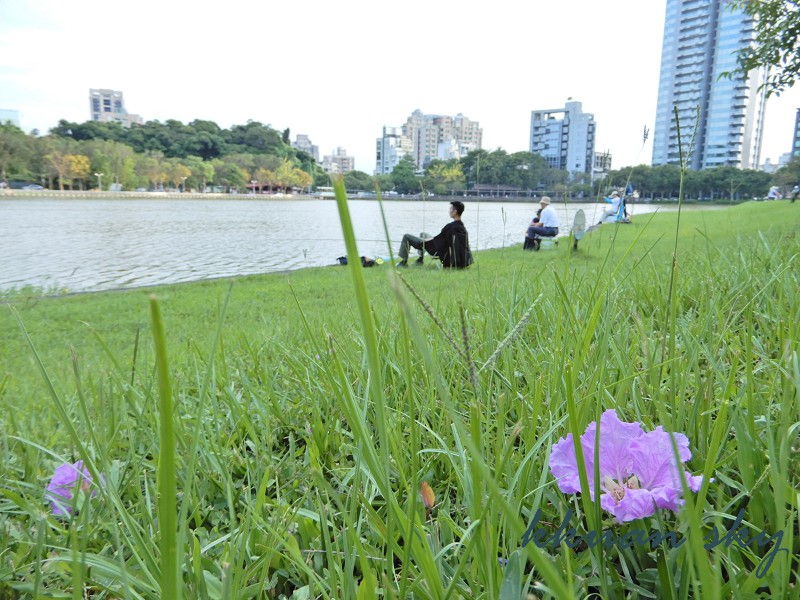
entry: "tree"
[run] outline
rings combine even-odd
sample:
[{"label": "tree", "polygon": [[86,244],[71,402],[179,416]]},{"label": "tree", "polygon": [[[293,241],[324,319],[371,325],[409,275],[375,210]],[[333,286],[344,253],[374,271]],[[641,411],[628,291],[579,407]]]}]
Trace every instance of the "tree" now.
[{"label": "tree", "polygon": [[165,171],[168,181],[173,184],[176,189],[180,189],[182,183],[192,175],[191,170],[177,159],[169,159],[166,164]]},{"label": "tree", "polygon": [[412,194],[420,192],[420,181],[415,175],[416,166],[413,158],[409,155],[405,155],[393,169],[391,176],[395,191],[401,194]]},{"label": "tree", "polygon": [[275,183],[280,187],[284,189],[284,192],[288,192],[289,188],[293,186],[295,181],[295,177],[294,168],[290,160],[284,160],[275,173]]},{"label": "tree", "polygon": [[428,165],[426,172],[427,184],[434,193],[439,195],[455,191],[463,191],[465,184],[465,180],[460,163],[456,160],[447,161],[435,160]]},{"label": "tree", "polygon": [[153,189],[157,189],[160,182],[165,180],[164,170],[161,163],[164,156],[158,154],[151,154],[147,155],[138,155],[136,159],[135,172],[143,179],[152,185]]},{"label": "tree", "polygon": [[348,191],[358,190],[365,191],[372,191],[374,188],[374,183],[371,176],[361,171],[354,170],[346,173],[343,176],[345,186]]},{"label": "tree", "polygon": [[795,157],[787,164],[777,170],[772,178],[772,184],[782,187],[786,193],[795,185],[800,184],[800,157]]},{"label": "tree", "polygon": [[83,183],[86,179],[90,171],[91,162],[88,157],[80,154],[69,154],[64,157],[67,167],[66,175],[69,179],[73,188],[74,188],[73,180],[78,180],[80,190],[83,190]]},{"label": "tree", "polygon": [[47,164],[49,177],[56,176],[59,182],[59,190],[64,191],[64,182],[68,175],[69,167],[69,163],[66,157],[68,155],[67,150],[67,141],[56,137],[48,136],[44,142],[44,147],[45,151],[44,158]]},{"label": "tree", "polygon": [[800,46],[797,41],[800,37],[800,3],[796,0],[731,0],[728,6],[729,10],[741,10],[755,19],[755,43],[740,49],[737,59],[739,67],[735,72],[724,73],[723,76],[730,78],[745,76],[753,69],[759,67],[768,67],[769,71],[764,85],[767,95],[774,93],[778,95],[784,90],[793,86],[800,72]]},{"label": "tree", "polygon": [[28,171],[28,165],[33,155],[32,148],[27,137],[23,131],[11,124],[4,124],[0,123],[0,181],[4,181],[10,176],[24,177]]}]

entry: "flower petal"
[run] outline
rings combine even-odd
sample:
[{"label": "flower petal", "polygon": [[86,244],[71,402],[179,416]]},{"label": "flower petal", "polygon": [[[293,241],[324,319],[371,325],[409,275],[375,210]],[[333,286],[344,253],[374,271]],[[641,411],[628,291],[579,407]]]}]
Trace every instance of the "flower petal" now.
[{"label": "flower petal", "polygon": [[574,444],[572,434],[568,433],[566,437],[561,439],[554,445],[552,449],[549,463],[551,472],[556,479],[557,484],[560,490],[564,493],[579,493],[581,490]]},{"label": "flower petal", "polygon": [[[599,441],[600,471],[601,478],[609,476],[617,481],[621,482],[632,474],[632,460],[629,447],[632,441],[645,434],[638,422],[630,423],[622,422],[613,408],[603,413],[600,420],[600,437]],[[592,457],[595,443],[595,428],[591,424],[582,438],[584,445],[591,447]]]},{"label": "flower petal", "polygon": [[[71,514],[74,495],[82,486],[91,485],[93,479],[81,460],[73,464],[65,463],[56,468],[53,476],[46,489],[46,497],[51,502],[53,514],[67,516]],[[96,490],[92,490],[92,495],[96,494]]]},{"label": "flower petal", "polygon": [[606,493],[601,496],[601,507],[616,517],[617,521],[621,523],[647,517],[653,515],[656,509],[656,503],[652,495],[649,490],[641,489],[628,489],[623,497],[620,501],[616,502],[610,493]]}]

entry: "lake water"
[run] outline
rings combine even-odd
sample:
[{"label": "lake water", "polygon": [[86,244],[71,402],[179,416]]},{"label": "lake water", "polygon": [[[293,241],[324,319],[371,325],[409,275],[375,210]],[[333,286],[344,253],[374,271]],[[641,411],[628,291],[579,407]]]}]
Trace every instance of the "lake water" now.
[{"label": "lake water", "polygon": [[[235,200],[47,199],[0,199],[0,289],[13,289],[28,285],[50,290],[89,291],[171,283],[227,276],[263,273],[335,264],[336,258],[346,253],[336,203],[330,200],[301,200],[247,199]],[[463,216],[473,251],[522,243],[526,228],[539,206],[534,203],[469,201]],[[383,203],[393,253],[405,232],[437,234],[448,221],[448,201],[387,201]],[[373,200],[350,200],[349,205],[361,256],[389,256],[379,204]],[[577,210],[583,207],[588,223],[597,222],[606,204],[554,204],[560,216],[562,233],[568,231]],[[634,205],[634,215],[657,210],[658,205]]]}]

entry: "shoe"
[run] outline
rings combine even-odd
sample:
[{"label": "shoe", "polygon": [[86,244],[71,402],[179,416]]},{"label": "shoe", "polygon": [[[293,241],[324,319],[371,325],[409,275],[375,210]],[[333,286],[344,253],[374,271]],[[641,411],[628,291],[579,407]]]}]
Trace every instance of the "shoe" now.
[{"label": "shoe", "polygon": [[423,258],[421,257],[417,259],[415,263],[418,266],[422,266],[424,263]]},{"label": "shoe", "polygon": [[408,266],[406,260],[402,260],[399,262],[395,264],[397,265],[394,265],[398,268],[404,268]]}]

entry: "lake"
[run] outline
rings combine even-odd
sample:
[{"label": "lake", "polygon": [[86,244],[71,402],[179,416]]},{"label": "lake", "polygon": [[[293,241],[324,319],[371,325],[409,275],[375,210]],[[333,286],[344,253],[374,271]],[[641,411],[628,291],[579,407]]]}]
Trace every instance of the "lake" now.
[{"label": "lake", "polygon": [[[30,286],[56,291],[92,291],[172,283],[228,276],[264,273],[335,264],[336,258],[346,253],[336,203],[330,200],[255,199],[217,200],[68,199],[0,198],[0,291]],[[538,203],[468,201],[463,217],[473,251],[520,244]],[[448,221],[448,201],[389,201],[383,202],[392,250],[396,254],[402,234],[427,232],[435,236]],[[375,200],[349,200],[360,255],[388,257],[389,253],[379,205]],[[560,216],[562,233],[569,231],[575,212],[583,207],[588,223],[597,222],[606,204],[553,204]],[[632,207],[634,216],[659,209],[659,205],[639,204]]]}]

